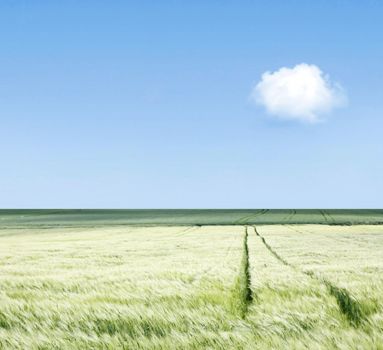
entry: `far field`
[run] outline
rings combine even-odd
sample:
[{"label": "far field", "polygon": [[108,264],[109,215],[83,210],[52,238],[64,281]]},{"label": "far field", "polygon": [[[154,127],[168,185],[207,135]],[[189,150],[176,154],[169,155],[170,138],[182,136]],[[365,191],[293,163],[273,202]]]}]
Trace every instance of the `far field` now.
[{"label": "far field", "polygon": [[[359,216],[323,211],[309,213],[313,218],[322,216],[322,224],[254,224],[249,221],[273,216],[292,221],[302,219],[303,213],[292,211],[281,212],[255,211],[247,213],[215,213],[219,220],[236,221],[235,225],[201,225],[208,216],[201,212],[198,223],[186,225],[187,213],[178,226],[167,222],[162,225],[154,224],[160,215],[141,225],[137,222],[130,225],[120,220],[137,220],[138,214],[118,219],[100,212],[97,220],[93,211],[82,217],[76,212],[65,212],[66,220],[57,213],[0,211],[0,349],[290,349],[383,349],[383,225],[377,224],[383,217],[370,211]],[[330,225],[324,220],[340,220],[341,215],[348,223],[363,219],[375,225]]]},{"label": "far field", "polygon": [[356,210],[301,209],[243,209],[235,210],[229,209],[217,210],[213,209],[205,210],[194,209],[182,210],[165,209],[161,210],[101,210],[72,210],[62,210],[58,209],[46,210],[0,210],[0,227],[8,227],[81,226],[107,225],[212,225],[291,224],[326,224],[330,225],[373,224],[383,224],[383,210],[374,209]]}]

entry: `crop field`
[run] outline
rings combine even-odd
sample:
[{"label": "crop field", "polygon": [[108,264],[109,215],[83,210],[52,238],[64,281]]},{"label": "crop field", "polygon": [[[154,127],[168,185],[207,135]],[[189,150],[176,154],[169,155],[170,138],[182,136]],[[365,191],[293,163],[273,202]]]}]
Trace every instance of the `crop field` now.
[{"label": "crop field", "polygon": [[136,225],[140,226],[157,225],[175,226],[180,225],[253,225],[276,224],[317,224],[340,225],[363,224],[383,224],[383,210],[353,210],[337,209],[333,210],[323,209],[239,209],[235,210],[229,209],[217,210],[213,209],[205,210],[194,209],[184,210],[180,209],[176,210],[171,209],[155,210],[72,210],[4,210],[0,211],[0,227],[7,228],[23,227],[82,226],[87,227],[97,225],[107,225],[111,226],[120,225]]},{"label": "crop field", "polygon": [[271,349],[383,349],[383,225],[336,226],[332,225],[258,225],[152,226],[146,227],[119,225],[76,226],[72,225],[35,226],[27,227],[18,224],[0,228],[0,349]]}]

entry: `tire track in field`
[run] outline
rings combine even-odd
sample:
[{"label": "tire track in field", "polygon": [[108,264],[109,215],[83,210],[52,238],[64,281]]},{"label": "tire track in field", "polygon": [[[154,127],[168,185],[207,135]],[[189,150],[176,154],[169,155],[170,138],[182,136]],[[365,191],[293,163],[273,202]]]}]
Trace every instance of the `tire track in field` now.
[{"label": "tire track in field", "polygon": [[[253,300],[253,292],[251,288],[250,263],[249,262],[248,233],[248,229],[245,225],[245,231],[243,236],[242,255],[239,265],[238,271],[234,278],[231,285],[230,285],[228,305],[229,311],[243,319],[245,319],[249,307]],[[230,245],[226,251],[225,257],[224,257],[221,265],[216,264],[206,269],[199,273],[194,274],[190,282],[191,284],[198,283],[203,277],[212,272],[221,268],[222,264],[224,265],[235,247],[237,247],[239,237],[234,234]]]},{"label": "tire track in field", "polygon": [[285,225],[283,225],[287,228],[293,231],[294,232],[301,234],[309,233],[312,234],[315,232],[309,231],[307,229],[306,233],[305,231],[302,231],[296,228],[296,226],[294,226],[290,224],[291,225],[287,224]]},{"label": "tire track in field", "polygon": [[324,210],[324,211],[326,214],[329,220],[330,222],[331,220],[331,224],[337,223],[336,222],[336,221],[334,217],[332,216],[328,210]]},{"label": "tire track in field", "polygon": [[230,308],[232,313],[237,314],[243,319],[245,319],[249,307],[253,300],[253,296],[251,286],[250,266],[249,259],[248,234],[248,228],[246,225],[243,238],[242,257],[240,263],[238,274],[235,279],[231,291],[230,304]]},{"label": "tire track in field", "polygon": [[328,224],[328,220],[323,210],[319,210],[319,211],[323,218],[326,224],[327,222]]},{"label": "tire track in field", "polygon": [[253,226],[254,230],[256,234],[261,240],[262,242],[272,255],[283,264],[287,266],[292,267],[289,263],[278,254],[266,241],[264,237],[259,234],[255,226]]},{"label": "tire track in field", "polygon": [[177,238],[181,236],[183,236],[191,232],[193,232],[199,229],[200,229],[201,226],[191,226],[181,231],[176,233],[175,235]]},{"label": "tire track in field", "polygon": [[187,227],[173,233],[166,235],[161,236],[163,237],[159,237],[159,240],[165,239],[167,240],[169,239],[174,240],[179,238],[179,237],[196,230],[201,227],[197,226],[187,226]]},{"label": "tire track in field", "polygon": [[310,277],[315,280],[324,285],[327,289],[330,295],[334,297],[338,305],[340,311],[346,318],[351,326],[355,327],[359,327],[365,319],[367,321],[367,317],[363,311],[361,305],[357,299],[349,293],[347,289],[339,287],[334,284],[321,275],[317,274],[313,271],[304,271],[300,269],[296,266],[289,263],[270,246],[262,235],[261,236],[256,227],[257,226],[253,226],[254,230],[256,234],[261,240],[265,246],[275,258],[279,261],[284,265],[288,266],[298,272]]},{"label": "tire track in field", "polygon": [[258,210],[254,213],[249,215],[244,216],[240,218],[233,222],[235,223],[232,224],[238,225],[238,224],[240,225],[245,224],[246,221],[250,218],[254,216],[257,216],[261,214],[263,210]]},{"label": "tire track in field", "polygon": [[288,224],[293,217],[297,214],[297,210],[293,209],[291,209],[289,213],[289,214],[284,217],[283,217],[282,221],[287,223],[285,224]]},{"label": "tire track in field", "polygon": [[325,221],[325,223],[331,225],[329,224],[333,224],[335,223],[335,219],[327,212],[329,211],[323,210],[319,210],[319,211],[323,217]]},{"label": "tire track in field", "polygon": [[269,210],[270,209],[260,209],[262,210],[258,210],[256,213],[246,216],[245,216],[235,221],[234,224],[246,225],[250,219],[266,214]]},{"label": "tire track in field", "polygon": [[[228,286],[229,290],[229,298],[227,307],[229,312],[240,317],[240,318],[245,319],[249,308],[253,300],[253,291],[251,288],[251,281],[249,257],[248,236],[248,227],[244,226],[245,231],[243,237],[242,256],[239,262],[239,268],[230,286]],[[220,265],[215,264],[215,265],[203,270],[202,272],[194,274],[190,283],[193,284],[198,283],[204,276],[217,270],[227,263],[228,258],[232,252],[234,248],[237,248],[239,236],[234,235],[229,246],[226,251],[225,257]]]}]

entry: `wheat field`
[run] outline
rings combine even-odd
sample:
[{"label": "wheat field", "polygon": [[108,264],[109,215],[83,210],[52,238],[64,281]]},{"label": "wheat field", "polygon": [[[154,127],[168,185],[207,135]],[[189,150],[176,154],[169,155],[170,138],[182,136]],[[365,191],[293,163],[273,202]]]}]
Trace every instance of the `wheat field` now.
[{"label": "wheat field", "polygon": [[314,225],[157,226],[145,227],[96,225],[76,227],[22,227],[4,228],[0,230],[0,349],[287,349],[383,349],[383,226],[376,225],[344,226]]}]

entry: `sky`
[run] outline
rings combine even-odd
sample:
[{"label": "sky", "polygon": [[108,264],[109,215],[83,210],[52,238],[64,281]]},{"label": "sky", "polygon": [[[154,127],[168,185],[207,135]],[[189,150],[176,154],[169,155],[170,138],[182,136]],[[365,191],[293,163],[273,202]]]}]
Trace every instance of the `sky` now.
[{"label": "sky", "polygon": [[29,1],[0,1],[0,208],[383,208],[383,1],[297,1],[165,1]]}]

